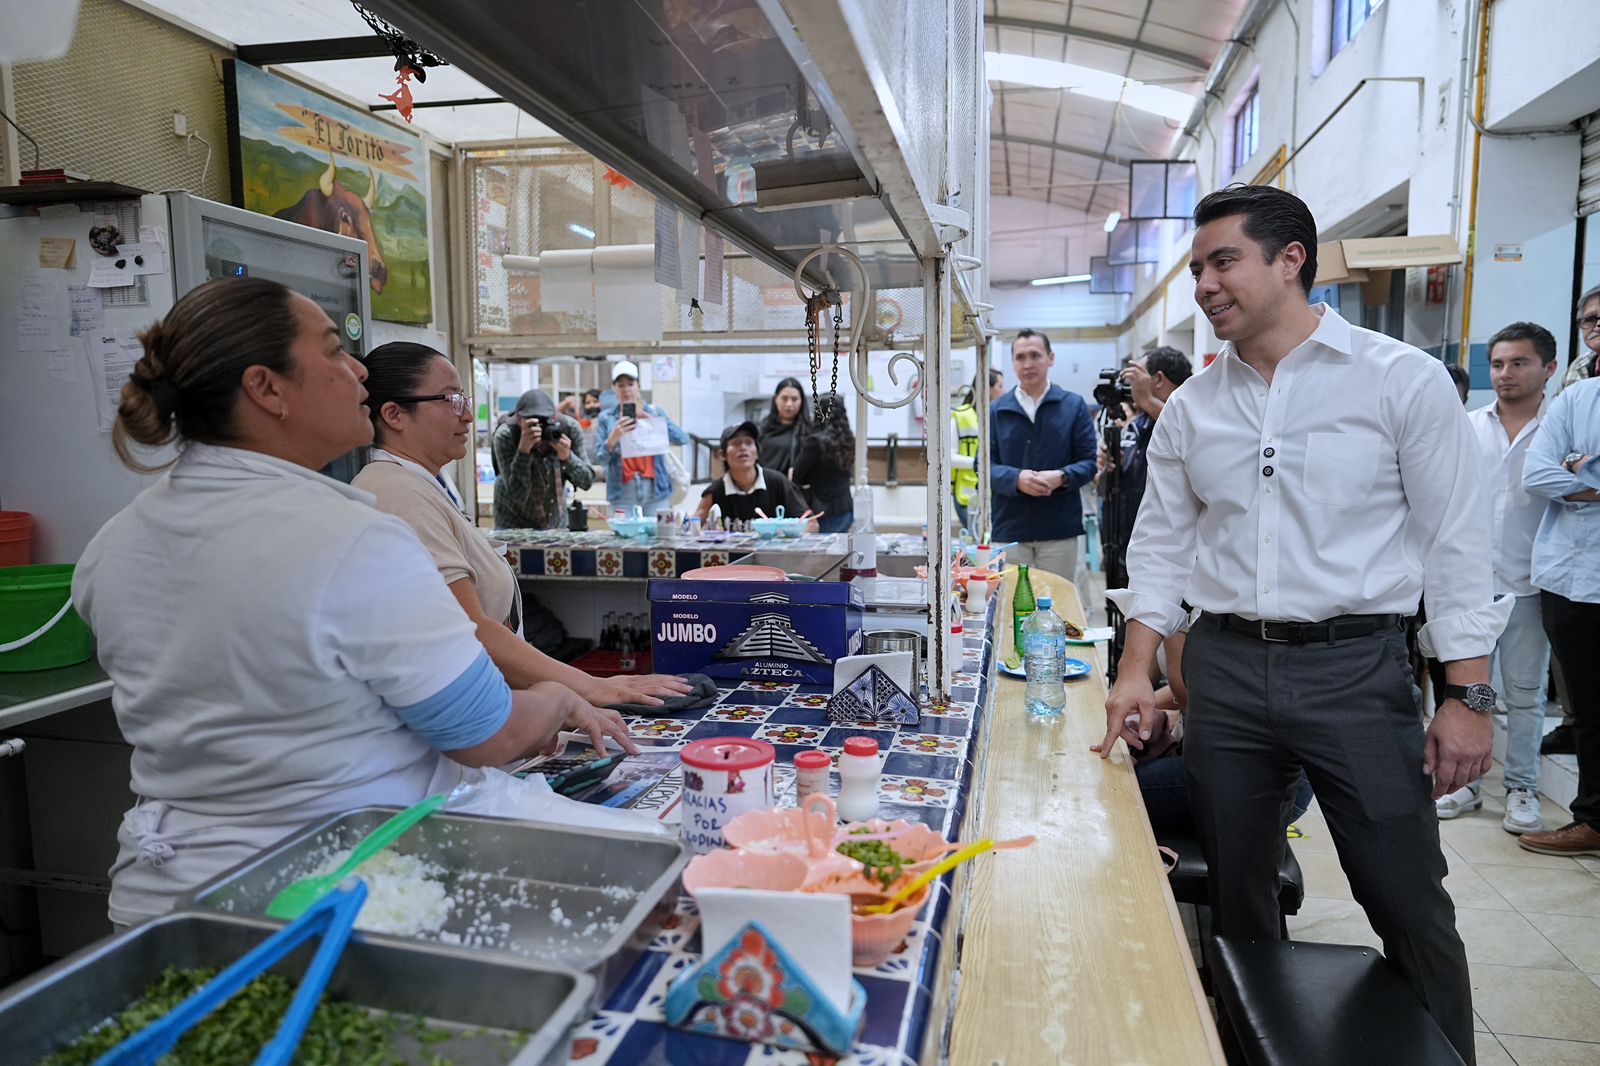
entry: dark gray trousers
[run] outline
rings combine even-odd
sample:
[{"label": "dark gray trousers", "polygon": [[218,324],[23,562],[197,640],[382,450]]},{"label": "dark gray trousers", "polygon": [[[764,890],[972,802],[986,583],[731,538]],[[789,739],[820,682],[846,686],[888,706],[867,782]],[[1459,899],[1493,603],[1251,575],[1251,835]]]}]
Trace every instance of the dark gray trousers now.
[{"label": "dark gray trousers", "polygon": [[1415,698],[1403,634],[1399,629],[1368,637],[1300,645],[1270,643],[1223,630],[1216,619],[1203,615],[1190,634],[1183,663],[1189,694],[1183,749],[1198,832],[1207,861],[1214,932],[1238,938],[1278,938],[1278,868],[1287,843],[1283,828],[1301,767],[1311,781],[1353,893],[1384,945],[1384,955],[1412,987],[1465,1062],[1475,1062],[1470,983],[1464,948],[1455,928],[1454,906],[1442,883],[1446,873],[1429,779],[1422,771],[1425,735]]}]

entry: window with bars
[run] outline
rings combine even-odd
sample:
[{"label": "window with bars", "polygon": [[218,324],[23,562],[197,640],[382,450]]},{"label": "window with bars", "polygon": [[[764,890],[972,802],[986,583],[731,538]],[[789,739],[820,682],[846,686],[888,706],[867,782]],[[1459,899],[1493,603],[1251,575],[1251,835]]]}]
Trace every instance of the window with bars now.
[{"label": "window with bars", "polygon": [[1332,26],[1330,55],[1336,55],[1351,41],[1371,17],[1383,4],[1385,0],[1332,0]]},{"label": "window with bars", "polygon": [[1232,120],[1232,169],[1237,172],[1256,154],[1260,141],[1259,87],[1252,87],[1234,114]]}]

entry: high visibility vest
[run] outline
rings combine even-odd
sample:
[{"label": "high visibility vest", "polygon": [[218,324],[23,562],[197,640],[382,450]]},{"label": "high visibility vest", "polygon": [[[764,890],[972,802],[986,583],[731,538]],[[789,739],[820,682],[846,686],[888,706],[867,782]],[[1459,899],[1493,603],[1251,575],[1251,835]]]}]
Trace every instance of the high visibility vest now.
[{"label": "high visibility vest", "polygon": [[[953,409],[952,414],[957,430],[957,454],[976,460],[980,444],[980,426],[978,412],[973,405],[965,405]],[[965,507],[971,502],[979,482],[977,469],[953,469],[951,478],[952,494],[958,503]]]}]

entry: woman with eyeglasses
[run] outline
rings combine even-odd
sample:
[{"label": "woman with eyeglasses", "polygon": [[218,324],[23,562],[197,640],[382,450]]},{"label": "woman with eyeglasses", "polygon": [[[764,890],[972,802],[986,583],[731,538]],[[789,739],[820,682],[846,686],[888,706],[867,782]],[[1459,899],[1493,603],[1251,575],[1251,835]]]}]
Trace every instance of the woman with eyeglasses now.
[{"label": "woman with eyeglasses", "polygon": [[[412,527],[432,556],[445,583],[476,627],[478,637],[501,673],[514,688],[542,682],[558,682],[595,706],[589,711],[604,718],[620,740],[626,733],[618,714],[598,709],[610,704],[660,704],[660,698],[686,694],[692,689],[679,677],[667,675],[627,675],[600,679],[548,656],[519,636],[521,609],[517,580],[506,562],[462,512],[461,501],[443,474],[444,466],[465,456],[474,418],[455,367],[442,353],[412,342],[390,342],[365,357],[367,401],[374,433],[371,459],[352,484],[374,496],[378,509],[399,517]],[[584,721],[573,720],[572,728],[584,728]]]},{"label": "woman with eyeglasses", "polygon": [[[563,684],[508,687],[411,527],[371,506],[371,496],[316,472],[334,458],[372,441],[363,365],[341,348],[339,331],[316,303],[264,278],[213,281],[186,294],[141,337],[144,352],[122,390],[111,443],[124,464],[136,470],[172,469],[97,532],[79,560],[73,584],[73,603],[97,637],[99,661],[113,682],[112,703],[121,732],[132,746],[131,787],[137,799],[119,827],[110,901],[110,920],[122,927],[168,912],[184,894],[315,819],[367,805],[406,806],[464,783],[514,806],[540,790],[490,769],[545,748],[564,724],[582,720],[598,742],[620,731]],[[139,449],[174,445],[178,457],[161,464]],[[540,810],[562,806],[544,791]]]}]

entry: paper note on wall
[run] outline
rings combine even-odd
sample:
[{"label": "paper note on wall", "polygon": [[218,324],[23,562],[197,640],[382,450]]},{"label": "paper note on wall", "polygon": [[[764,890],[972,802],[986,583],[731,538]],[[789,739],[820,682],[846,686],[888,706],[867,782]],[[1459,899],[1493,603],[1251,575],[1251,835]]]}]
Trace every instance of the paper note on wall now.
[{"label": "paper note on wall", "polygon": [[122,389],[127,383],[137,360],[143,356],[143,346],[133,330],[100,330],[87,337],[89,363],[96,392],[101,432],[109,432],[114,423]]},{"label": "paper note on wall", "polygon": [[101,290],[75,286],[67,288],[67,293],[70,336],[80,337],[104,329],[104,299]]},{"label": "paper note on wall", "polygon": [[68,237],[43,237],[40,241],[38,264],[39,268],[56,269],[73,269],[76,265],[76,239]]},{"label": "paper note on wall", "polygon": [[24,270],[22,298],[19,310],[17,349],[26,352],[45,352],[65,347],[66,331],[65,327],[64,284],[59,275],[48,274],[38,268]]},{"label": "paper note on wall", "polygon": [[678,286],[681,272],[680,263],[680,215],[675,206],[657,199],[655,206],[654,235],[654,280],[660,284],[673,288]]},{"label": "paper note on wall", "polygon": [[53,379],[65,382],[74,382],[78,380],[77,364],[82,357],[81,352],[75,347],[70,349],[56,350],[48,353],[49,373]]},{"label": "paper note on wall", "polygon": [[593,268],[597,338],[602,341],[654,342],[663,339],[662,297],[654,276],[654,251],[651,245],[621,245],[595,248],[593,255]]}]

